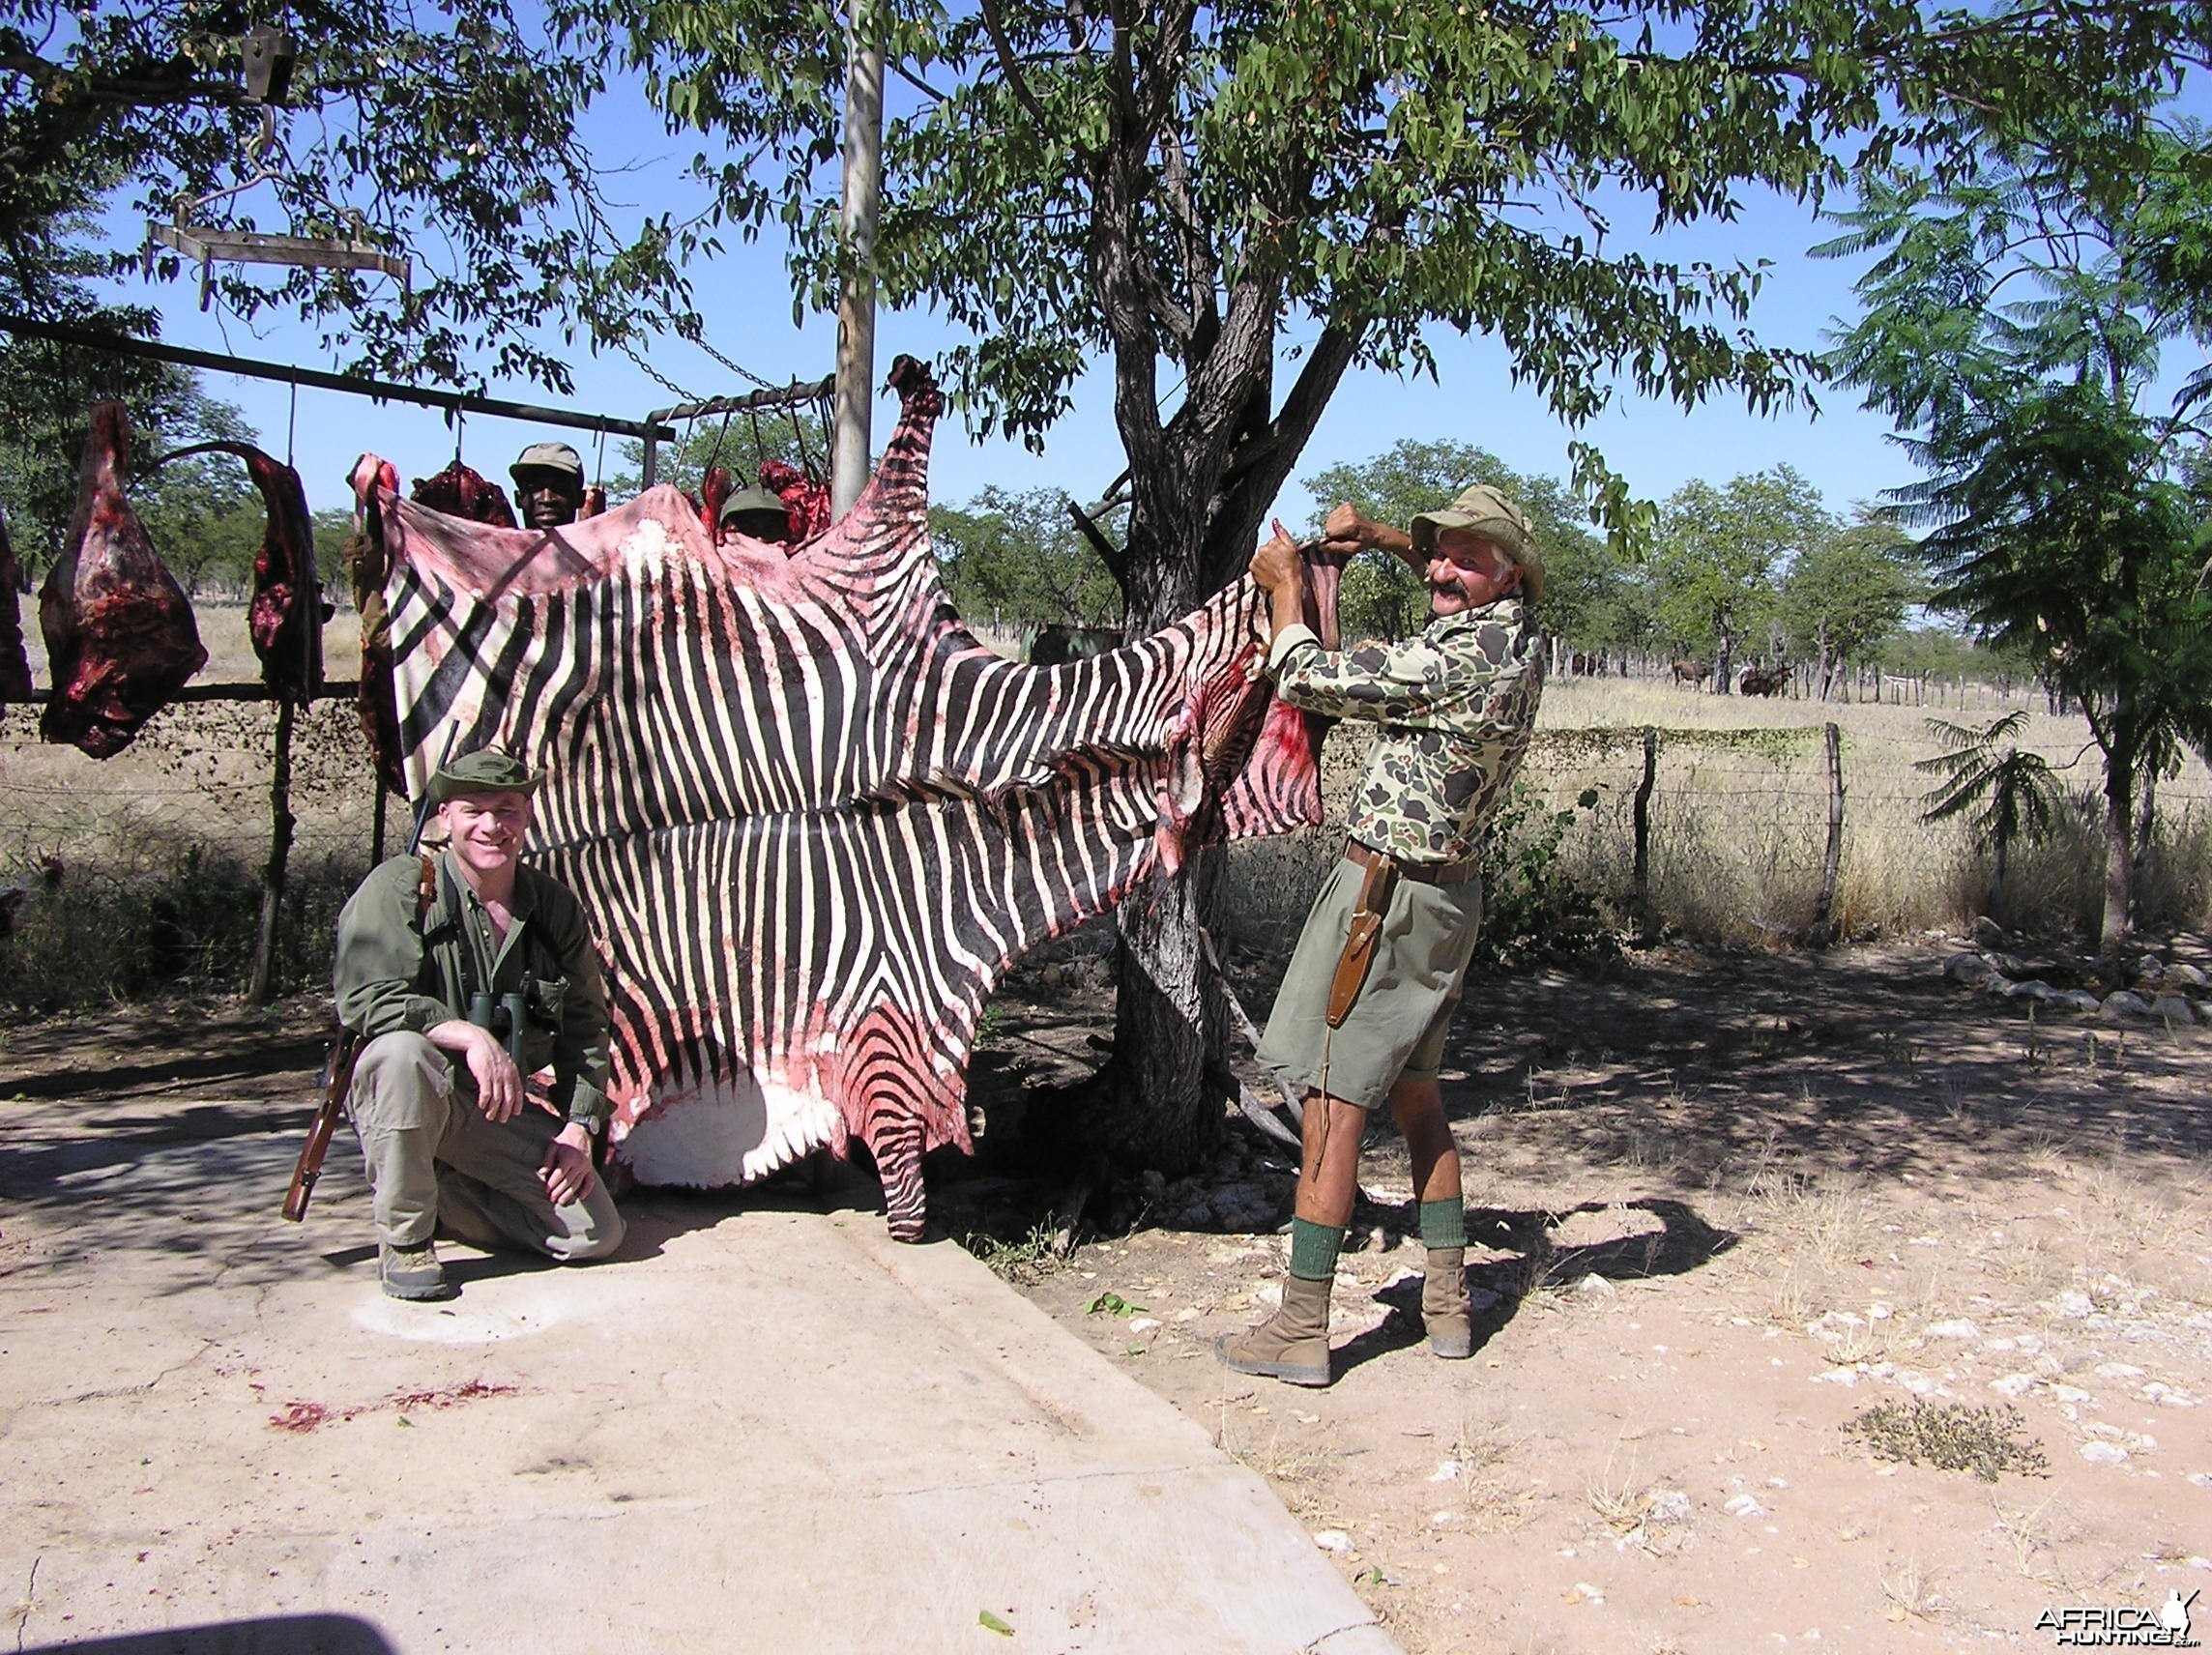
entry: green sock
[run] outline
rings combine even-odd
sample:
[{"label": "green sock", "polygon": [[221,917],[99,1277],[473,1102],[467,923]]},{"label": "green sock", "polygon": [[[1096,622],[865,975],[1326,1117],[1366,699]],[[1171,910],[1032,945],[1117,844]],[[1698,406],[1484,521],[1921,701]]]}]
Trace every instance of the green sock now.
[{"label": "green sock", "polygon": [[1293,1217],[1290,1274],[1304,1280],[1326,1281],[1333,1279],[1336,1263],[1346,1232],[1344,1227],[1330,1227]]},{"label": "green sock", "polygon": [[1451,1199],[1419,1203],[1419,1229],[1424,1247],[1434,1249],[1465,1248],[1468,1240],[1463,1199]]}]

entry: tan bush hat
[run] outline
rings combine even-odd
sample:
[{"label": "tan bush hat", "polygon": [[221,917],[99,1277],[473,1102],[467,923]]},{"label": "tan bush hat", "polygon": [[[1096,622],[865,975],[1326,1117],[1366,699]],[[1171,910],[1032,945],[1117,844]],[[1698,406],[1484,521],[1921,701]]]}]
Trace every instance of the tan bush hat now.
[{"label": "tan bush hat", "polygon": [[532,445],[524,450],[510,468],[510,474],[519,487],[524,485],[526,473],[553,473],[572,479],[580,486],[584,478],[584,467],[578,451],[568,444],[560,442],[545,442]]},{"label": "tan bush hat", "polygon": [[426,789],[429,801],[435,806],[461,796],[515,792],[527,795],[535,792],[540,778],[532,775],[520,759],[499,748],[483,748],[454,757],[433,774]]},{"label": "tan bush hat", "polygon": [[1545,572],[1532,527],[1519,507],[1495,486],[1484,484],[1469,488],[1456,497],[1449,508],[1416,514],[1410,525],[1414,551],[1426,556],[1433,550],[1439,530],[1449,528],[1466,529],[1494,543],[1523,569],[1523,595],[1528,603],[1541,601],[1545,585]]}]

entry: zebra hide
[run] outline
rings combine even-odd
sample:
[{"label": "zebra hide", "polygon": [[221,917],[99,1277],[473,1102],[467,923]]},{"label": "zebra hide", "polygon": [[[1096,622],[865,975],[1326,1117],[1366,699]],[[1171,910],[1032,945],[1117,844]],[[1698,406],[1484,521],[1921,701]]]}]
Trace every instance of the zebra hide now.
[{"label": "zebra hide", "polygon": [[[884,1181],[891,1234],[918,1240],[925,1219],[920,1157],[946,1143],[968,1149],[966,1069],[985,997],[1022,951],[1109,908],[1133,883],[1211,842],[1319,822],[1318,722],[1277,702],[1258,675],[1264,599],[1244,579],[1177,624],[1107,655],[1044,669],[1006,662],[966,631],[944,592],[927,531],[926,460],[942,397],[923,366],[902,357],[891,374],[903,410],[880,469],[849,516],[791,552],[733,536],[717,546],[672,487],[557,531],[502,530],[443,515],[398,497],[372,456],[358,469],[364,528],[386,574],[399,759],[417,797],[441,752],[502,743],[543,773],[529,854],[583,900],[606,962],[612,1022],[611,1156],[645,1185],[727,1186],[758,1178],[815,1149],[864,1141]],[[1334,570],[1322,570],[1318,620],[1333,632]]]}]

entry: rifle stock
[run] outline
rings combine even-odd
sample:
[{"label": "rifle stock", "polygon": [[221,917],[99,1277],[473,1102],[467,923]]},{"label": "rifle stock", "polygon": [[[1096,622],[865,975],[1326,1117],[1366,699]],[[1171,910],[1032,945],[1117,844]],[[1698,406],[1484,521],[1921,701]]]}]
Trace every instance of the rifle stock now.
[{"label": "rifle stock", "polygon": [[342,1031],[329,1050],[322,1078],[322,1100],[298,1160],[283,1205],[283,1217],[293,1222],[303,1222],[343,1108],[354,1066],[363,1042],[352,1031]]}]

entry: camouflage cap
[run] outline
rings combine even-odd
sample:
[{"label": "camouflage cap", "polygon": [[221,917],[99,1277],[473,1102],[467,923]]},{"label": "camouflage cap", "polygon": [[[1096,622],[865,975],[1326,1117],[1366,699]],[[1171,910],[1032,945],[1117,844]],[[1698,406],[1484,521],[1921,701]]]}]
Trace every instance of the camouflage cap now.
[{"label": "camouflage cap", "polygon": [[1410,529],[1415,551],[1425,555],[1433,549],[1439,530],[1453,528],[1468,530],[1498,546],[1523,569],[1523,597],[1531,604],[1542,599],[1546,575],[1531,525],[1517,505],[1494,485],[1483,484],[1469,488],[1456,497],[1449,508],[1414,515]]},{"label": "camouflage cap", "polygon": [[528,795],[536,791],[539,778],[532,775],[521,760],[500,748],[482,748],[454,757],[433,774],[427,786],[427,798],[436,806],[461,796],[513,792]]},{"label": "camouflage cap", "polygon": [[750,486],[733,492],[720,507],[717,520],[726,525],[741,514],[773,514],[788,520],[788,507],[782,499],[763,487]]},{"label": "camouflage cap", "polygon": [[554,473],[573,479],[580,487],[584,477],[583,463],[576,450],[564,442],[544,442],[531,445],[524,450],[510,468],[510,474],[518,487],[525,486],[525,475],[531,473]]}]

